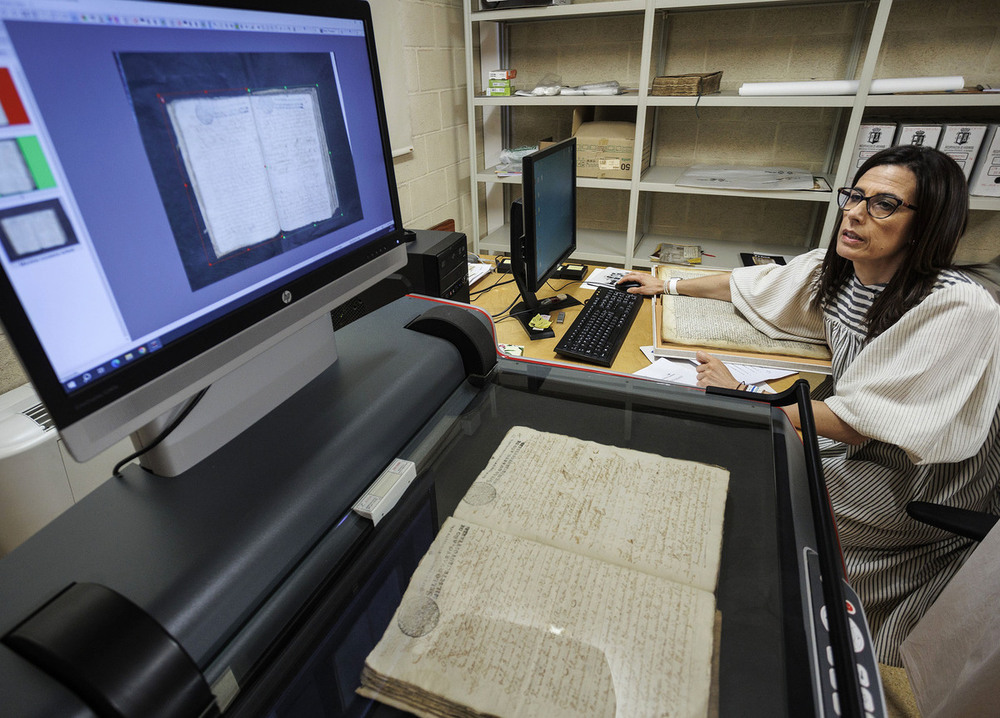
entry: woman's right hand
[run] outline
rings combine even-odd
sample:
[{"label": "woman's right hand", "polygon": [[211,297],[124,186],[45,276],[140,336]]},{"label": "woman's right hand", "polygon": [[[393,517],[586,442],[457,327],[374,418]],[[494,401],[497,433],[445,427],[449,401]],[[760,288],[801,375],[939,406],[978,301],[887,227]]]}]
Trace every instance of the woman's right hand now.
[{"label": "woman's right hand", "polygon": [[618,284],[625,282],[639,282],[640,286],[627,289],[628,293],[640,294],[646,296],[655,296],[663,292],[664,288],[664,281],[645,273],[631,272],[620,279]]}]

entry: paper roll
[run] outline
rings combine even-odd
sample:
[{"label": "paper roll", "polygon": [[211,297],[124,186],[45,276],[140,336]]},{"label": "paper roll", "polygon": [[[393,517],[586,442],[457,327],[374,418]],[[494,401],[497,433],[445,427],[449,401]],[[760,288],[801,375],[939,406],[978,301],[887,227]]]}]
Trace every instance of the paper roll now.
[{"label": "paper roll", "polygon": [[809,81],[744,83],[739,89],[739,96],[785,96],[808,95],[843,95],[856,94],[858,87],[858,81]]},{"label": "paper roll", "polygon": [[960,76],[944,76],[940,77],[888,78],[872,80],[869,94],[885,94],[909,92],[927,92],[960,90],[964,88],[964,78]]},{"label": "paper roll", "polygon": [[[838,80],[836,81],[808,81],[744,83],[739,89],[739,96],[849,95],[856,94],[859,86],[857,81]],[[888,94],[904,92],[928,92],[961,90],[964,86],[964,78],[960,76],[944,76],[938,77],[888,78],[872,80],[869,94]]]}]

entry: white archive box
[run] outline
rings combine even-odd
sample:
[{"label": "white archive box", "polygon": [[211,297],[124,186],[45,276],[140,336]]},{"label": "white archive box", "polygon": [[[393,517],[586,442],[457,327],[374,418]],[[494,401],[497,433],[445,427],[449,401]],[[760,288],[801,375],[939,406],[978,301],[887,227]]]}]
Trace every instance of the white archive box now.
[{"label": "white archive box", "polygon": [[970,178],[969,185],[970,194],[979,196],[1000,197],[1000,124],[991,124],[988,128],[984,141]]},{"label": "white archive box", "polygon": [[869,158],[876,153],[893,145],[897,124],[893,122],[863,122],[858,128],[858,136],[853,155],[853,168],[857,169]]},{"label": "white archive box", "polygon": [[971,177],[972,170],[983,143],[988,128],[987,124],[962,123],[955,124],[943,124],[941,138],[938,145],[939,150],[956,161],[963,170],[967,180]]},{"label": "white archive box", "polygon": [[916,123],[904,122],[899,124],[894,145],[907,145],[924,146],[932,148],[937,148],[943,127],[937,123]]}]

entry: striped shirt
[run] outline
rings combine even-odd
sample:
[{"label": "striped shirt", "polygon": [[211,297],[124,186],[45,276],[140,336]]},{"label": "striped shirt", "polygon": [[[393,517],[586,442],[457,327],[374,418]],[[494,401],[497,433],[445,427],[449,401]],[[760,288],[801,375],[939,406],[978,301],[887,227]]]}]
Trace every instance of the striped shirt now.
[{"label": "striped shirt", "polygon": [[819,249],[794,259],[787,267],[765,266],[735,270],[730,281],[735,306],[761,331],[825,340],[832,351],[832,377],[823,400],[838,417],[869,439],[856,447],[819,437],[823,468],[851,584],[862,599],[880,662],[900,667],[899,645],[974,548],[972,541],[910,519],[905,512],[906,503],[916,500],[1000,513],[1000,307],[984,288],[959,271],[942,271],[929,295],[873,341],[865,343],[865,316],[882,287],[862,285],[854,276],[822,313],[811,308],[812,291],[826,250]]}]

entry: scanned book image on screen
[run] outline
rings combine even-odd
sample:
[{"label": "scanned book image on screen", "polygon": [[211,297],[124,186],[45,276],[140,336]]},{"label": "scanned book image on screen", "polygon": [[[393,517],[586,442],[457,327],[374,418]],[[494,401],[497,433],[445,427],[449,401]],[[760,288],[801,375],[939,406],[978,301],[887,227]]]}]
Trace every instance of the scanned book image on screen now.
[{"label": "scanned book image on screen", "polygon": [[[714,587],[721,553],[722,525],[729,475],[725,469],[518,427],[512,428],[421,561],[384,636],[366,660],[360,693],[423,716],[524,715],[565,716],[706,715],[709,703],[715,615]],[[708,590],[689,584],[683,577],[694,576]]]},{"label": "scanned book image on screen", "polygon": [[193,290],[200,288],[325,236],[363,218],[355,161],[350,144],[338,80],[336,55],[329,53],[150,53],[119,53],[117,57],[150,164],[179,253]]},{"label": "scanned book image on screen", "polygon": [[28,192],[35,189],[35,182],[16,139],[0,141],[0,196],[4,196]]},{"label": "scanned book image on screen", "polygon": [[[659,313],[658,340],[663,343],[797,357],[818,360],[829,360],[831,355],[827,345],[790,340],[774,339],[755,328],[740,314],[731,302],[710,299],[671,295],[664,293],[659,300]],[[672,267],[657,267],[659,278],[679,277],[686,278],[705,275],[709,272]]]},{"label": "scanned book image on screen", "polygon": [[259,90],[235,96],[199,97],[167,101],[167,110],[216,256],[222,256],[316,222],[331,218],[340,206],[318,106],[316,88]]},{"label": "scanned book image on screen", "polygon": [[62,208],[57,201],[51,200],[35,204],[10,209],[0,212],[0,240],[9,259],[15,261],[39,255],[79,243]]}]

